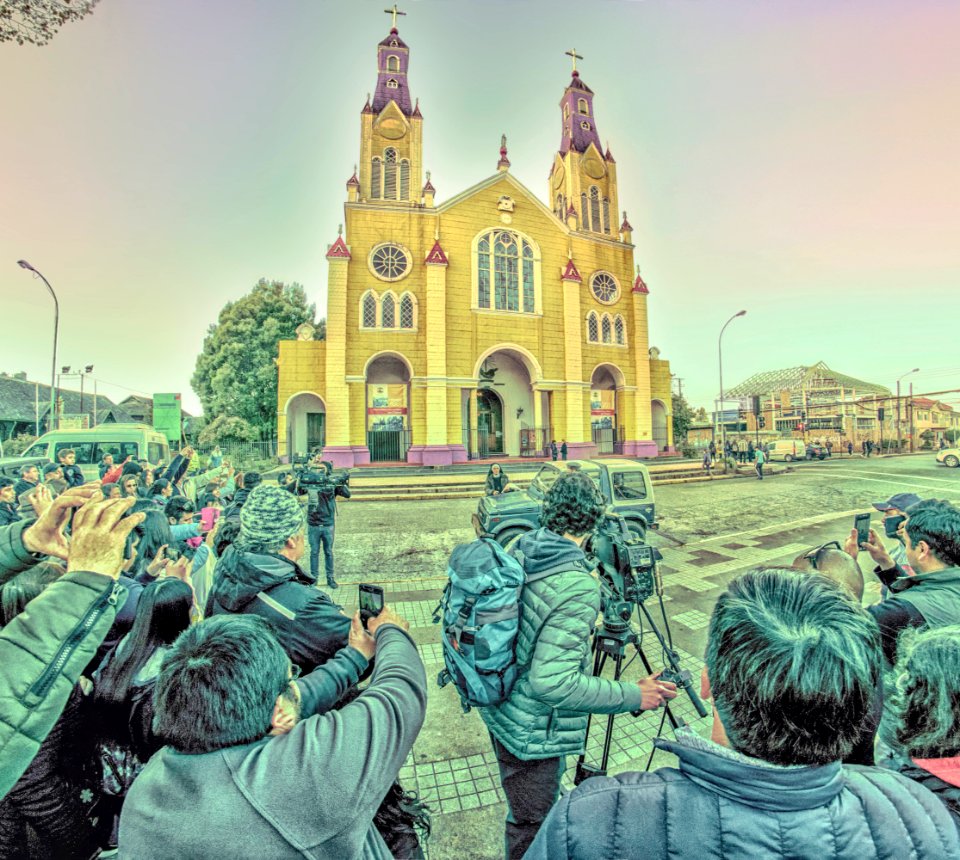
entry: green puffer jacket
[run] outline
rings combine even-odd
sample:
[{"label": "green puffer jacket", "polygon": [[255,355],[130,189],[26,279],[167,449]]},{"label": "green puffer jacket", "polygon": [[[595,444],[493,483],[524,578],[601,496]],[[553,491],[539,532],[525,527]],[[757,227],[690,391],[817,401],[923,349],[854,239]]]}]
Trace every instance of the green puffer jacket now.
[{"label": "green puffer jacket", "polygon": [[23,547],[22,532],[33,524],[35,520],[31,519],[16,522],[0,527],[0,586],[11,579],[19,573],[37,564],[46,557],[34,555]]},{"label": "green puffer jacket", "polygon": [[518,556],[528,575],[569,562],[570,570],[558,572],[524,586],[521,596],[520,627],[515,649],[519,675],[508,700],[497,706],[478,710],[490,731],[515,757],[526,761],[581,753],[585,747],[587,715],[628,712],[641,709],[641,694],[639,686],[590,675],[590,638],[600,612],[600,587],[589,570],[582,550],[571,541],[543,528],[521,538],[517,545]]},{"label": "green puffer jacket", "polygon": [[110,577],[95,573],[75,572],[64,576],[52,584],[0,632],[0,798],[12,788],[36,755],[40,745],[61,715],[71,691],[107,633],[125,596],[125,589]]}]

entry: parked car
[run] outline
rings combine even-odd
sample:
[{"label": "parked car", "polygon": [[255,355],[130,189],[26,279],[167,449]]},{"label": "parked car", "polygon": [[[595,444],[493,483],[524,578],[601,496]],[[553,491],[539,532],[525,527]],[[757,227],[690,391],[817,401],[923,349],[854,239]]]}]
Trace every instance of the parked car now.
[{"label": "parked car", "polygon": [[826,448],[818,443],[807,443],[805,454],[807,460],[811,460],[815,459],[824,460],[827,455]]},{"label": "parked car", "polygon": [[[131,424],[109,423],[87,429],[57,430],[46,433],[34,442],[19,459],[30,459],[57,462],[57,452],[68,448],[76,451],[76,461],[86,480],[99,480],[99,465],[105,452],[113,454],[115,463],[120,464],[128,457],[147,460],[153,464],[170,461],[170,454],[167,440],[164,435],[144,424]],[[0,468],[7,462],[0,461]]]},{"label": "parked car", "polygon": [[957,468],[960,464],[960,448],[946,448],[939,451],[936,457],[936,462],[940,463],[951,468]]},{"label": "parked car", "polygon": [[509,492],[496,496],[486,496],[480,500],[477,511],[471,518],[479,536],[495,538],[503,547],[524,532],[538,528],[542,501],[555,480],[572,466],[593,478],[608,504],[610,512],[622,516],[633,534],[642,538],[648,528],[656,528],[654,491],[647,468],[644,464],[628,460],[599,458],[592,460],[579,460],[544,464],[531,482],[527,490]]}]

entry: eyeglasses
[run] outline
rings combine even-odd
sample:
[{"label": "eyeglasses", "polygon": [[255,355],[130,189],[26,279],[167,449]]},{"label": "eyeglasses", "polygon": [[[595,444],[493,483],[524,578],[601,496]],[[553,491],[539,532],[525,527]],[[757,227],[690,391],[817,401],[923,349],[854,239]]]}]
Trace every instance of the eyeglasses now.
[{"label": "eyeglasses", "polygon": [[822,553],[827,550],[834,549],[842,552],[842,547],[838,541],[832,541],[822,545],[811,551],[803,556],[804,559],[809,561],[814,570],[818,570]]}]

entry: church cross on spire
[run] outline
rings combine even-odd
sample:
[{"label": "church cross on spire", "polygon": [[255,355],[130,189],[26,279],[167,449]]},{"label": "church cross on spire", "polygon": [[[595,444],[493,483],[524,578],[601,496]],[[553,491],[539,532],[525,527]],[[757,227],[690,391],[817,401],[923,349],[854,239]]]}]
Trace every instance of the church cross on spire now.
[{"label": "church cross on spire", "polygon": [[585,58],[576,52],[575,48],[566,52],[565,51],[565,55],[570,56],[572,60],[572,71],[574,76],[578,75],[576,63],[579,58],[581,60]]},{"label": "church cross on spire", "polygon": [[385,9],[384,13],[392,15],[392,29],[396,31],[397,23],[397,15],[406,16],[407,12],[400,11],[395,3],[391,9]]}]

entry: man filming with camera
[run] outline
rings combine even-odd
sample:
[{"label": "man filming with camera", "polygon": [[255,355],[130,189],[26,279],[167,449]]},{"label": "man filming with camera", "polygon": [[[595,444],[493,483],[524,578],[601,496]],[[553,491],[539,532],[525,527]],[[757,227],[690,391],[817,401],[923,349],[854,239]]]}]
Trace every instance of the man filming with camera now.
[{"label": "man filming with camera", "polygon": [[518,675],[509,697],[500,705],[479,709],[491,736],[508,805],[505,839],[505,857],[522,858],[557,797],[567,755],[579,755],[585,749],[588,713],[605,714],[657,709],[676,696],[676,686],[653,675],[632,684],[589,675],[590,639],[601,611],[601,589],[581,546],[604,517],[605,501],[590,477],[582,472],[568,472],[558,477],[544,499],[539,530],[521,537],[513,551],[529,577],[548,569],[556,571],[526,584],[521,592],[519,632],[515,647]]},{"label": "man filming with camera", "polygon": [[330,464],[315,455],[305,469],[294,474],[287,485],[287,489],[299,495],[307,494],[308,541],[310,546],[310,576],[316,584],[319,574],[319,557],[321,545],[323,549],[326,583],[330,589],[338,588],[334,573],[334,559],[333,550],[335,534],[336,497],[350,498],[349,475],[333,476]]}]

